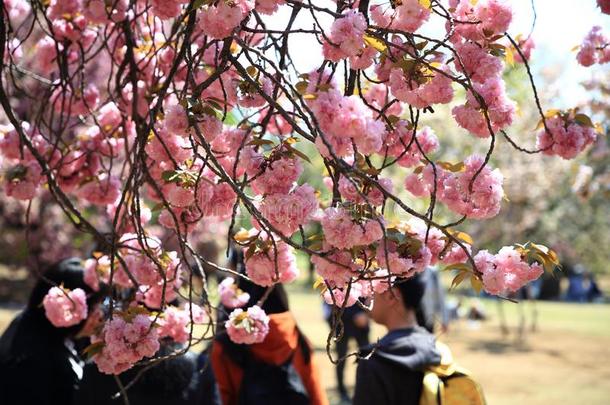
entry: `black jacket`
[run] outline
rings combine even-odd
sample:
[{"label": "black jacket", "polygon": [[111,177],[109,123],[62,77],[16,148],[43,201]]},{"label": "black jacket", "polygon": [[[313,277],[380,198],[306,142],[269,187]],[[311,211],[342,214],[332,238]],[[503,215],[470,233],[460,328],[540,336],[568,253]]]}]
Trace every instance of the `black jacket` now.
[{"label": "black jacket", "polygon": [[[126,371],[119,376],[123,386],[127,386],[137,377],[136,381],[126,392],[131,405],[220,405],[220,399],[211,367],[206,355],[202,353],[198,356],[192,352],[188,352],[183,355],[165,360],[144,371],[138,366]],[[80,388],[76,394],[75,405],[123,405],[123,398],[112,398],[119,390],[114,376],[100,373],[94,363],[88,363],[85,367],[83,379]],[[161,347],[160,356],[169,354],[182,349],[178,344],[164,343]]]},{"label": "black jacket", "polygon": [[0,339],[0,405],[73,405],[73,395],[77,388],[82,370],[79,359],[75,352],[70,346],[70,341],[65,338],[63,331],[53,327],[44,317],[42,311],[27,309],[14,319]]},{"label": "black jacket", "polygon": [[[358,361],[355,392],[353,405],[383,404],[388,405],[418,405],[422,389],[423,370],[428,366],[440,364],[440,355],[435,347],[435,337],[422,328],[417,327],[392,331],[379,341],[377,347],[368,360],[363,358]],[[363,349],[361,354],[365,356],[373,351],[373,345]]]}]

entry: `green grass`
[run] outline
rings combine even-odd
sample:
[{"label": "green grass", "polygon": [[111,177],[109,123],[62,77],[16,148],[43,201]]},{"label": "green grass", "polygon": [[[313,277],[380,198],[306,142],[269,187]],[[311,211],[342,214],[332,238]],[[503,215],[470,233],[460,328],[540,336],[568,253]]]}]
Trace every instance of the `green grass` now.
[{"label": "green grass", "polygon": [[[606,304],[580,304],[557,302],[536,302],[536,306],[539,318],[545,327],[559,331],[569,331],[585,335],[589,335],[610,338],[610,305]],[[531,303],[521,303],[515,304],[506,301],[503,305],[508,317],[516,320],[519,310],[519,305],[523,305],[523,309],[527,314],[531,313]],[[493,312],[496,304],[490,300],[484,300],[486,308]]]}]

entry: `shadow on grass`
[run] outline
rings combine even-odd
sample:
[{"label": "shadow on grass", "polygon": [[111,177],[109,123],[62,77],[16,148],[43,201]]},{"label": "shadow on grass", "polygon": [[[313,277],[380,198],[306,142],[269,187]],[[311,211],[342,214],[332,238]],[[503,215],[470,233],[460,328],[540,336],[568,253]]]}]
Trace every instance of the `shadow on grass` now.
[{"label": "shadow on grass", "polygon": [[469,343],[469,350],[476,351],[484,351],[491,354],[505,354],[513,352],[522,353],[531,352],[532,348],[526,343],[528,342],[522,340],[512,341],[507,339],[503,341],[495,340],[476,340]]}]

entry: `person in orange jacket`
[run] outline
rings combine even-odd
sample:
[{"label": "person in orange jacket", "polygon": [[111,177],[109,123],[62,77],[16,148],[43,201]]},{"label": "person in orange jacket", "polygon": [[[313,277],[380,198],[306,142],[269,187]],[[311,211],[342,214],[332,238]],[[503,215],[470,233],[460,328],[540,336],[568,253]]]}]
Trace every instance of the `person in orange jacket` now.
[{"label": "person in orange jacket", "polygon": [[[220,332],[212,345],[211,356],[212,366],[224,405],[236,405],[240,403],[244,403],[243,396],[240,397],[246,364],[237,357],[233,353],[247,351],[247,355],[257,362],[257,367],[268,365],[280,367],[290,364],[290,369],[295,371],[301,381],[296,384],[304,389],[306,397],[311,405],[327,405],[328,401],[318,370],[311,345],[298,328],[296,322],[289,308],[287,295],[282,285],[278,283],[268,295],[262,307],[269,316],[269,332],[264,341],[260,343],[249,345],[239,345],[230,341],[225,333]],[[263,297],[267,289],[240,278],[238,285],[240,289],[248,293],[250,297],[247,307],[254,305]],[[234,265],[237,271],[243,270],[243,261],[234,250],[233,255]],[[226,318],[226,312],[221,307],[218,324],[223,325],[222,318]]]}]

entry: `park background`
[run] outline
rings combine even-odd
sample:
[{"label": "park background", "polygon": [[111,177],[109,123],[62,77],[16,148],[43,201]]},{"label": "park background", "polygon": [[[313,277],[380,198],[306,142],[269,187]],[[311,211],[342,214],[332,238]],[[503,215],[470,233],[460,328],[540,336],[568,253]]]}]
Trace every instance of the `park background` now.
[{"label": "park background", "polygon": [[[462,300],[462,307],[481,306],[488,317],[483,322],[462,318],[452,323],[448,331],[438,338],[449,344],[458,362],[472,371],[483,386],[490,404],[606,404],[610,401],[610,308],[604,295],[591,304],[585,297],[569,297],[567,291],[570,277],[594,277],[603,294],[610,294],[610,155],[607,136],[610,125],[610,68],[606,65],[584,68],[576,63],[574,50],[594,24],[610,30],[610,16],[600,14],[593,1],[559,0],[537,0],[533,9],[531,0],[514,0],[515,22],[509,33],[526,37],[531,34],[536,44],[531,63],[544,106],[558,108],[578,105],[603,125],[606,133],[586,155],[572,161],[520,154],[502,142],[493,160],[494,166],[507,168],[505,190],[508,197],[500,214],[492,220],[467,224],[465,229],[483,249],[495,250],[513,242],[539,241],[558,251],[563,266],[545,281],[549,289],[546,301],[512,303],[477,297],[465,286],[450,292],[449,301]],[[27,210],[23,205],[0,195],[0,333],[23,304],[35,279],[29,269],[70,255],[86,256],[91,250],[90,240],[72,230],[57,206],[43,198]],[[333,366],[326,356],[327,325],[323,318],[321,300],[308,275],[308,258],[300,255],[301,278],[289,287],[292,309],[302,329],[315,345],[317,359],[332,400],[336,398]],[[520,121],[511,131],[520,143],[531,144],[537,122],[531,91],[523,64],[507,68],[505,75],[511,97],[519,103]],[[471,144],[461,144],[448,108],[441,107],[428,122],[440,138],[443,155],[457,158],[478,150]],[[215,239],[219,225],[211,225],[198,235],[200,247],[223,263],[225,241]],[[307,71],[316,44],[299,44],[301,50],[295,62]],[[346,372],[348,384],[353,384],[355,366],[350,358]],[[500,326],[499,307],[505,312],[508,334]],[[307,168],[311,176],[322,169],[317,161]],[[384,335],[382,329],[373,327],[371,342]],[[450,284],[452,273],[443,273],[441,278],[446,287]],[[405,192],[401,197],[416,205]],[[313,184],[317,189],[324,190],[323,184]],[[395,179],[395,184],[402,184],[402,179]]]}]

